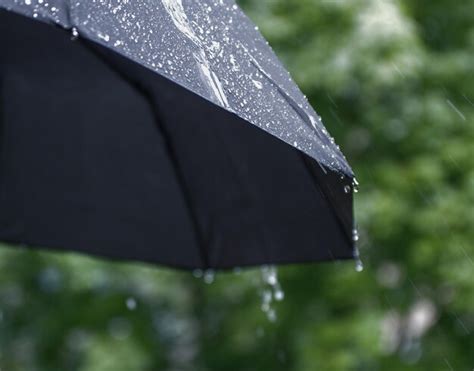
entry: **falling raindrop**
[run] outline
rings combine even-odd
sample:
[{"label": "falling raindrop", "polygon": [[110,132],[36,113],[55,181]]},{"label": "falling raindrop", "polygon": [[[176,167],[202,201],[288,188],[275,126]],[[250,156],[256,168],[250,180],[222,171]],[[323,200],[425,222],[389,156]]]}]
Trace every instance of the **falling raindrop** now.
[{"label": "falling raindrop", "polygon": [[359,184],[356,178],[354,178],[353,181],[353,185],[354,193],[358,193],[359,189]]},{"label": "falling raindrop", "polygon": [[276,267],[272,266],[265,266],[263,267],[262,268],[262,274],[264,281],[270,285],[271,286],[273,286],[278,282],[277,275]]},{"label": "falling raindrop", "polygon": [[240,275],[242,272],[242,268],[238,267],[236,267],[233,269],[233,273],[237,275]]},{"label": "falling raindrop", "polygon": [[264,336],[265,334],[265,330],[261,327],[259,326],[256,330],[256,336],[259,337],[259,338]]},{"label": "falling raindrop", "polygon": [[135,310],[137,306],[137,303],[135,299],[136,298],[130,297],[126,299],[126,307],[131,311]]},{"label": "falling raindrop", "polygon": [[215,272],[211,269],[209,269],[205,271],[204,276],[204,281],[206,284],[210,284],[214,282],[215,278]]},{"label": "falling raindrop", "polygon": [[203,271],[200,269],[195,269],[194,271],[193,269],[193,273],[192,271],[194,277],[197,278],[202,278],[203,276]]},{"label": "falling raindrop", "polygon": [[284,298],[284,292],[282,289],[278,280],[277,269],[275,266],[261,266],[261,274],[264,285],[261,296],[262,296],[262,300],[261,309],[266,315],[269,321],[275,322],[277,318],[276,310],[272,306],[273,298],[276,301],[282,301]]},{"label": "falling raindrop", "polygon": [[357,242],[359,240],[359,236],[358,231],[355,227],[352,232],[352,237],[354,242]]},{"label": "falling raindrop", "polygon": [[127,338],[131,334],[132,330],[132,327],[129,321],[124,318],[120,317],[116,317],[116,318],[111,319],[108,324],[108,331],[110,335],[114,338],[118,340],[122,340]]},{"label": "falling raindrop", "polygon": [[360,257],[359,249],[356,247],[355,246],[354,253],[355,265],[355,269],[357,272],[361,272],[364,270],[364,266],[362,261]]},{"label": "falling raindrop", "polygon": [[282,301],[284,298],[284,292],[280,287],[276,290],[275,290],[274,294],[275,300],[280,301]]},{"label": "falling raindrop", "polygon": [[357,272],[362,272],[364,269],[364,267],[362,262],[359,258],[356,262],[356,266],[355,268]]},{"label": "falling raindrop", "polygon": [[272,309],[268,310],[267,314],[267,318],[268,318],[270,322],[275,322],[277,319],[277,317],[275,309],[271,308]]},{"label": "falling raindrop", "polygon": [[262,311],[267,312],[270,310],[271,306],[270,307],[272,300],[272,292],[269,290],[264,290],[262,293],[262,302],[261,307]]},{"label": "falling raindrop", "polygon": [[[357,272],[359,272],[363,271],[364,267],[361,259],[359,250],[356,244],[359,239],[359,234],[357,228],[354,227],[352,231],[352,239],[354,243],[355,247],[354,248],[354,252],[353,256],[355,260],[355,268]],[[358,184],[356,182],[356,180],[354,184]]]}]

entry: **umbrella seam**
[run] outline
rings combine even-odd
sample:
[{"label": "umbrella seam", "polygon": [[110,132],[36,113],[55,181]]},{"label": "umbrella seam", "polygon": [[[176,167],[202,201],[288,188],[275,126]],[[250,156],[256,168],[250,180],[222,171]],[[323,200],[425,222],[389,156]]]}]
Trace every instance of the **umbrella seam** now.
[{"label": "umbrella seam", "polygon": [[198,220],[190,199],[187,195],[187,189],[186,182],[182,173],[175,154],[172,148],[170,137],[166,130],[161,123],[162,122],[159,111],[157,102],[153,98],[153,94],[136,82],[131,79],[123,73],[115,66],[111,63],[100,53],[96,51],[91,41],[84,41],[83,44],[89,50],[132,86],[137,92],[143,96],[155,119],[155,126],[157,130],[159,130],[163,137],[164,144],[171,161],[177,181],[182,193],[184,202],[192,223],[194,232],[199,252],[204,270],[210,268],[208,256],[205,250],[204,238],[200,230]]},{"label": "umbrella seam", "polygon": [[[244,188],[252,203],[253,208],[256,212],[258,216],[257,220],[261,226],[260,230],[263,249],[266,253],[268,261],[273,261],[273,255],[268,243],[267,232],[263,222],[265,219],[265,213],[257,201],[256,192],[254,188],[248,183],[250,182],[245,182],[241,172],[236,164],[238,164],[234,157],[229,150],[228,144],[226,145],[225,141],[220,134],[218,129],[215,135],[221,143],[225,143],[223,147],[232,167],[236,174],[236,179]],[[221,253],[217,256],[220,257]],[[217,258],[216,261],[217,264]]]}]

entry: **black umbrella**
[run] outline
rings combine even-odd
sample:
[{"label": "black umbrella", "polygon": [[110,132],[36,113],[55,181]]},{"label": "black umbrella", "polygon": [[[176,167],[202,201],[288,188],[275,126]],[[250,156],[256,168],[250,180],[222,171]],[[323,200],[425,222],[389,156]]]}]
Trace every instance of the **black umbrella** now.
[{"label": "black umbrella", "polygon": [[354,254],[352,205],[353,173],[319,118],[254,26],[231,0],[164,0],[158,1],[128,0],[0,0],[0,158],[0,240],[12,243],[80,251],[114,258],[133,259],[187,268],[226,268],[249,265],[302,262],[351,258]]}]

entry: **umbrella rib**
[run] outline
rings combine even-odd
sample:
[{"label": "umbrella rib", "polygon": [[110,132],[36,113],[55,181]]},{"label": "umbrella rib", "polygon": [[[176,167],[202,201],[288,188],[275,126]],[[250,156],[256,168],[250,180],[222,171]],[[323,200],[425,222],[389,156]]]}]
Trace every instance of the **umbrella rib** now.
[{"label": "umbrella rib", "polygon": [[[187,186],[186,181],[180,166],[179,161],[173,147],[171,137],[162,122],[158,104],[155,100],[153,105],[153,97],[148,91],[141,91],[141,92],[145,97],[155,117],[156,127],[162,135],[165,146],[173,167],[177,181],[182,193],[186,208],[191,219],[196,240],[204,269],[210,268],[208,255],[205,249],[204,237],[200,230],[198,218],[194,210],[193,204],[191,198],[187,195],[190,194]],[[140,88],[136,88],[140,91]]]},{"label": "umbrella rib", "polygon": [[324,186],[324,182],[320,182],[320,177],[314,169],[312,165],[306,155],[300,152],[301,157],[303,162],[315,185],[319,190],[328,204],[331,211],[343,233],[343,234],[350,246],[354,246],[353,245],[352,233],[348,234],[347,227],[350,223],[338,209],[334,203],[328,189]]},{"label": "umbrella rib", "polygon": [[141,95],[143,96],[151,111],[155,120],[156,128],[161,134],[174,171],[177,182],[180,188],[186,208],[191,219],[192,226],[198,246],[200,258],[204,269],[210,268],[208,255],[205,249],[204,237],[200,230],[197,216],[192,205],[192,201],[188,195],[188,188],[177,157],[172,145],[172,141],[168,132],[162,123],[161,115],[159,111],[158,104],[154,98],[152,93],[124,73],[106,58],[100,51],[96,50],[95,43],[85,40],[83,45],[116,73],[126,81]]}]

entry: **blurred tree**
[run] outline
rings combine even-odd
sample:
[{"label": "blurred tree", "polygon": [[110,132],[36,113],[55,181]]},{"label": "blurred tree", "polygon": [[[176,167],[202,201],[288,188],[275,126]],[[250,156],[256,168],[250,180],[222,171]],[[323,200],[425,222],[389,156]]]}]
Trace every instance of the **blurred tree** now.
[{"label": "blurred tree", "polygon": [[354,167],[362,187],[355,204],[361,235],[360,245],[366,269],[358,274],[350,263],[295,266],[280,269],[280,278],[286,293],[284,300],[275,304],[276,322],[269,321],[260,309],[263,289],[258,270],[219,275],[211,286],[189,274],[135,264],[105,262],[73,254],[40,253],[6,246],[0,250],[0,369],[5,370],[79,370],[83,371],[132,370],[322,371],[327,370],[471,370],[474,365],[474,147],[474,76],[471,62],[474,54],[474,2],[378,0],[333,1],[321,0],[241,0],[241,5],[259,26],[320,114]]}]

